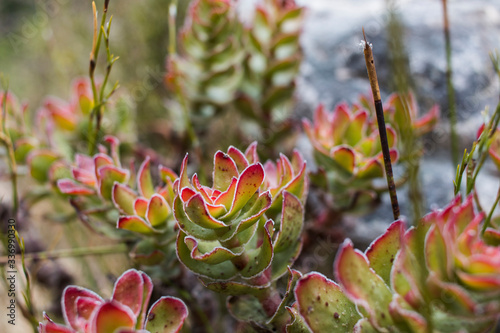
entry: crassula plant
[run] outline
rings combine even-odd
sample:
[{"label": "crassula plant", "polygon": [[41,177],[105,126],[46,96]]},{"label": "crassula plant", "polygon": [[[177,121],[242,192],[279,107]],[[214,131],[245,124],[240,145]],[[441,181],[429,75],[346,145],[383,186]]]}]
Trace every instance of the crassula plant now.
[{"label": "crassula plant", "polygon": [[260,320],[241,310],[249,302],[261,315],[260,325],[275,317],[280,308],[281,300],[275,289],[274,282],[287,272],[287,267],[291,265],[297,257],[301,248],[301,232],[303,224],[303,206],[307,193],[307,181],[304,162],[297,152],[291,162],[285,156],[281,156],[277,166],[269,162],[264,166],[257,160],[256,145],[252,143],[245,153],[231,146],[226,153],[218,151],[214,157],[213,183],[211,187],[201,184],[196,173],[189,179],[187,173],[187,155],[184,160],[179,179],[176,183],[178,194],[174,201],[174,215],[180,228],[177,240],[177,254],[180,261],[189,269],[199,276],[202,282],[210,289],[234,296],[230,302],[230,309],[236,317],[256,321]]},{"label": "crassula plant", "polygon": [[44,322],[39,324],[38,333],[130,333],[134,332],[167,333],[179,332],[188,314],[188,309],[182,300],[169,296],[160,298],[147,310],[153,288],[153,284],[150,278],[143,272],[132,269],[125,272],[117,280],[114,287],[112,296],[109,300],[105,300],[95,293],[87,289],[76,286],[67,286],[64,290],[61,301],[65,325],[55,323],[48,315],[44,313]]},{"label": "crassula plant", "polygon": [[[91,217],[103,220],[102,224],[96,223],[91,225],[97,230],[117,238],[123,237],[130,238],[130,232],[147,237],[134,237],[138,242],[130,254],[138,263],[148,265],[158,265],[168,254],[171,258],[173,253],[174,229],[175,221],[173,217],[174,181],[178,178],[177,174],[167,167],[159,165],[158,170],[162,185],[156,187],[151,172],[151,160],[147,156],[140,166],[136,174],[121,165],[119,153],[119,142],[115,137],[107,136],[104,140],[110,144],[110,153],[101,145],[100,152],[92,157],[81,154],[75,155],[75,165],[71,167],[71,178],[62,178],[57,181],[57,185],[60,192],[72,198],[73,206],[87,219]],[[108,213],[103,215],[103,210]]]},{"label": "crassula plant", "polygon": [[444,209],[435,211],[425,216],[416,227],[405,231],[403,221],[397,221],[363,253],[355,249],[349,239],[341,246],[335,262],[335,273],[338,284],[317,273],[308,274],[299,281],[295,289],[297,322],[307,326],[309,331],[316,332],[332,331],[344,327],[345,331],[364,332],[490,332],[500,317],[500,247],[486,244],[482,236],[481,229],[484,218],[484,213],[474,213],[473,197],[469,196],[462,204],[458,196]]},{"label": "crassula plant", "polygon": [[[351,209],[358,205],[371,201],[375,195],[373,180],[384,177],[384,171],[383,160],[377,126],[376,119],[366,110],[357,106],[350,107],[346,104],[339,104],[332,113],[328,111],[321,105],[316,109],[312,124],[308,119],[303,120],[304,129],[314,149],[315,160],[320,168],[315,179],[316,183],[330,192],[334,197],[333,205],[338,209],[345,210]],[[397,160],[398,154],[396,147],[397,136],[392,127],[387,126],[388,143],[393,163]]]}]

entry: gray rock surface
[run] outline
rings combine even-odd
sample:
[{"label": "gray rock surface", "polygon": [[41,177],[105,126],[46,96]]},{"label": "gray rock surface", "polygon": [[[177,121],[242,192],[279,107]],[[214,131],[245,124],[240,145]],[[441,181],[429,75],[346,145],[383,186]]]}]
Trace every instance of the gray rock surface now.
[{"label": "gray rock surface", "polygon": [[[304,34],[302,40],[305,56],[298,84],[299,115],[310,117],[312,110],[321,102],[329,108],[342,101],[354,102],[359,94],[369,92],[369,86],[362,52],[359,47],[361,27],[365,27],[368,39],[372,44],[383,98],[392,93],[387,89],[391,81],[387,47],[387,31],[388,9],[384,0],[296,0],[309,8]],[[433,135],[425,140],[427,151],[421,163],[421,176],[427,211],[444,206],[453,197],[453,181],[456,169],[452,165],[449,151],[448,126],[446,118],[448,98],[447,94],[445,48],[443,29],[443,15],[441,1],[431,0],[405,0],[396,2],[396,11],[404,25],[405,47],[409,57],[409,67],[413,77],[415,92],[423,113],[436,102],[441,106],[443,120]],[[483,120],[480,113],[487,105],[492,112],[497,105],[500,88],[488,54],[500,46],[500,0],[452,1],[448,2],[452,49],[452,56],[459,122],[458,130],[461,138],[461,146],[470,148],[476,132]],[[389,197],[384,197],[384,202],[372,215],[362,218],[365,222],[352,230],[352,237],[364,243],[381,233],[392,219]],[[499,179],[493,166],[488,163],[479,178],[477,185],[483,207],[487,210],[493,204],[499,184]],[[410,208],[406,199],[408,189],[402,188],[399,193],[402,214],[409,214]],[[307,144],[299,139],[299,146],[307,150]]]}]

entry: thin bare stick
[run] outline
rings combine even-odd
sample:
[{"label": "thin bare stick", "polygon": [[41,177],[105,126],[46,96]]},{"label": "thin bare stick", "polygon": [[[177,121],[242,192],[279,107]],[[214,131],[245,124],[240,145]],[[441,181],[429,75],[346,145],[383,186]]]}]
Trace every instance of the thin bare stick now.
[{"label": "thin bare stick", "polygon": [[363,27],[364,47],[364,53],[367,70],[370,83],[373,95],[381,144],[386,174],[387,182],[391,200],[393,215],[395,220],[399,218],[400,212],[392,168],[390,153],[389,149],[384,115],[380,92],[371,45],[367,42],[365,33]]}]

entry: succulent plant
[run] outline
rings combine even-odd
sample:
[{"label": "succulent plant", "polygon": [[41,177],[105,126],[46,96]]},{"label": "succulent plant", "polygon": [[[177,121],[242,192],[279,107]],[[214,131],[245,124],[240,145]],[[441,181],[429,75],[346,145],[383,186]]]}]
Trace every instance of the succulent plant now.
[{"label": "succulent plant", "polygon": [[245,73],[241,88],[241,94],[236,101],[237,109],[256,121],[265,128],[274,123],[283,122],[285,114],[277,114],[278,110],[286,109],[291,101],[295,88],[295,79],[298,74],[299,68],[302,58],[302,53],[299,41],[303,26],[304,8],[299,6],[294,1],[266,0],[256,5],[253,21],[244,33],[247,56],[245,63]]},{"label": "succulent plant", "polygon": [[109,136],[104,139],[111,144],[111,156],[107,155],[104,147],[101,148],[102,151],[92,157],[80,154],[75,154],[75,160],[76,166],[72,167],[71,171],[73,179],[65,178],[57,180],[57,185],[61,193],[70,195],[87,196],[98,196],[107,201],[111,201],[115,182],[120,183],[126,183],[130,177],[130,171],[121,167],[121,164],[118,153],[118,148],[119,142],[117,138]]},{"label": "succulent plant", "polygon": [[297,311],[312,332],[321,332],[344,326],[355,332],[489,332],[500,317],[499,247],[487,244],[482,237],[480,228],[485,214],[475,214],[473,204],[473,197],[469,196],[463,204],[458,196],[445,209],[435,211],[425,216],[417,227],[405,231],[403,221],[395,221],[383,235],[373,242],[365,253],[355,250],[351,241],[347,239],[340,249],[335,262],[335,274],[339,285],[317,273],[306,275],[298,282],[295,291],[297,302]]},{"label": "succulent plant", "polygon": [[[321,105],[315,110],[313,123],[306,119],[303,120],[304,129],[313,147],[316,161],[320,168],[316,182],[326,188],[334,197],[334,206],[339,209],[347,209],[355,205],[354,200],[362,202],[366,196],[370,201],[374,194],[372,180],[384,177],[383,159],[378,132],[376,119],[370,116],[369,112],[357,106],[350,107],[346,104],[339,104],[333,112],[329,112]],[[398,153],[396,148],[397,142],[395,129],[387,125],[387,133],[392,162],[397,161]]]},{"label": "succulent plant", "polygon": [[195,0],[190,7],[186,23],[180,37],[181,55],[170,55],[167,66],[168,73],[166,79],[167,85],[178,97],[177,105],[172,104],[170,107],[182,108],[189,107],[192,116],[210,116],[220,111],[221,107],[233,101],[234,95],[240,84],[242,73],[243,48],[239,37],[241,33],[241,24],[236,15],[236,6],[232,1],[224,0]]},{"label": "succulent plant", "polygon": [[[195,173],[190,181],[187,174],[187,155],[183,162],[179,180],[174,184],[177,188],[178,194],[174,201],[174,215],[180,228],[177,240],[177,254],[181,262],[198,276],[209,289],[235,296],[251,294],[261,301],[263,311],[269,318],[274,314],[280,301],[270,301],[271,283],[283,275],[298,255],[301,248],[300,236],[303,222],[303,204],[307,191],[306,175],[304,171],[305,164],[299,154],[295,153],[293,166],[283,155],[279,161],[283,166],[276,167],[267,162],[267,169],[275,171],[266,174],[266,169],[257,159],[255,143],[244,153],[231,146],[226,153],[218,151],[214,157],[213,186],[209,187],[201,184]],[[266,216],[267,211],[277,202],[281,206],[281,210],[275,222]]]},{"label": "succulent plant", "polygon": [[111,299],[105,300],[95,293],[87,289],[76,286],[69,286],[64,289],[61,301],[65,325],[58,324],[51,320],[49,316],[44,313],[44,322],[39,324],[38,333],[108,333],[112,332],[129,333],[133,332],[170,333],[179,332],[188,314],[188,309],[182,300],[170,296],[162,297],[154,303],[148,311],[147,310],[153,287],[151,279],[143,272],[132,269],[123,273],[116,281]]}]

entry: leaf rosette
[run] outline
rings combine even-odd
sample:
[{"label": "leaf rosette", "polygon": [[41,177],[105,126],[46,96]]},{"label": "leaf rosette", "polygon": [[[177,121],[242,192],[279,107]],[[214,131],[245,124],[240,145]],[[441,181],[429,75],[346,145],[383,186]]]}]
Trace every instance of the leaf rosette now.
[{"label": "leaf rosette", "polygon": [[[303,222],[303,206],[301,200],[286,189],[293,189],[290,183],[295,184],[300,182],[302,187],[297,193],[305,196],[307,184],[304,172],[295,174],[289,181],[277,183],[274,176],[266,181],[266,169],[257,159],[255,143],[244,153],[231,146],[226,153],[219,151],[214,155],[213,187],[201,185],[198,177],[195,173],[190,180],[187,174],[187,155],[184,159],[179,179],[175,183],[178,193],[174,201],[174,214],[180,229],[177,241],[177,253],[181,262],[200,277],[208,288],[233,295],[241,294],[244,290],[253,294],[258,294],[268,287],[270,282],[282,276],[300,252],[301,244],[300,234]],[[275,221],[266,216],[267,211],[280,199],[281,211]],[[302,161],[301,169],[306,165]]]},{"label": "leaf rosette", "polygon": [[39,324],[38,333],[108,333],[112,332],[119,333],[150,332],[175,333],[180,331],[188,314],[187,308],[183,301],[174,297],[162,297],[154,303],[148,311],[147,310],[153,287],[150,277],[143,272],[131,269],[122,274],[116,281],[111,299],[105,300],[95,293],[87,289],[76,286],[69,286],[65,288],[61,302],[65,325],[57,324],[44,313],[44,322]]}]

